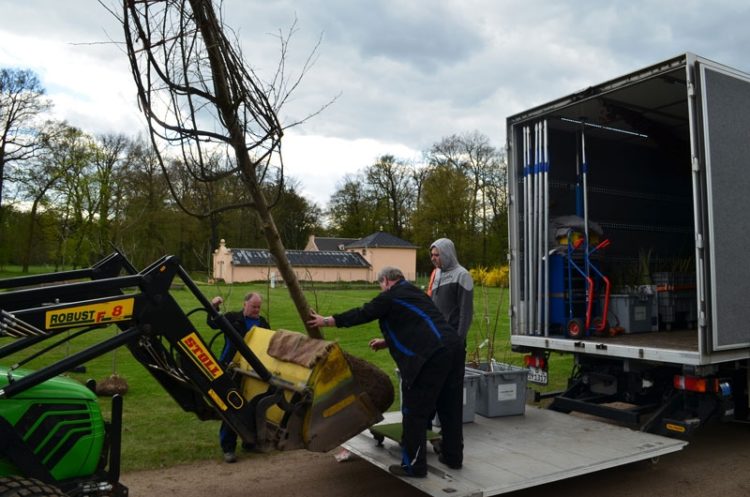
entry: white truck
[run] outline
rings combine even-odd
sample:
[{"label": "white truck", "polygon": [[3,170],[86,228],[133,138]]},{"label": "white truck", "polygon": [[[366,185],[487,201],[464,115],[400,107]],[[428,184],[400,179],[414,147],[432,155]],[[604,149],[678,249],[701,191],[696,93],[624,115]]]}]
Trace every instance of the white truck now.
[{"label": "white truck", "polygon": [[750,288],[750,266],[744,258],[750,246],[750,173],[750,75],[688,53],[507,118],[509,152],[511,303],[511,341],[516,350],[529,352],[530,380],[545,383],[547,359],[551,353],[573,353],[576,368],[565,394],[555,397],[551,408],[562,411],[580,411],[625,422],[645,431],[685,436],[710,418],[748,420],[748,359],[750,355],[750,324],[745,316]]},{"label": "white truck", "polygon": [[[750,233],[744,220],[750,215],[750,104],[750,76],[688,53],[517,114],[507,118],[511,292],[511,344],[516,351],[525,353],[530,382],[547,383],[549,358],[554,354],[573,354],[574,367],[565,391],[554,396],[548,410],[527,406],[524,416],[482,417],[464,425],[465,451],[464,468],[457,472],[440,465],[435,454],[428,455],[428,478],[406,480],[431,496],[474,497],[496,495],[679,451],[692,431],[713,416],[728,420],[748,420],[748,364],[750,356],[750,326],[746,321],[744,300],[750,293],[750,265],[743,258],[750,245]],[[347,442],[344,447],[383,469],[401,457],[398,444],[387,441],[380,446],[365,432]],[[387,413],[386,422],[399,421],[400,413]]]}]

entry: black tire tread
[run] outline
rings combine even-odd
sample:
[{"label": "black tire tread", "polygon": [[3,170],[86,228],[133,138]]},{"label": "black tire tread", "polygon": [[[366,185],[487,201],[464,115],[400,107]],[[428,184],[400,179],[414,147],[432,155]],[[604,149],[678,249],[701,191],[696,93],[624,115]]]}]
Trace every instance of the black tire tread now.
[{"label": "black tire tread", "polygon": [[19,476],[8,476],[6,477],[0,477],[0,497],[68,497],[62,491],[55,487],[35,479],[26,478]]}]

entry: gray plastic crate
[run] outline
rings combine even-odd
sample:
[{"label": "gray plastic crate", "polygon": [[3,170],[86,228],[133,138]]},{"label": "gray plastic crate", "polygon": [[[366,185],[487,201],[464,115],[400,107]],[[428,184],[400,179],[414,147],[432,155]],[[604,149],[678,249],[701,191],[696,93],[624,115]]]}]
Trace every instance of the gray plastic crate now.
[{"label": "gray plastic crate", "polygon": [[[474,421],[476,410],[476,399],[479,386],[480,374],[471,371],[467,368],[464,376],[462,408],[462,419],[463,423],[470,423]],[[400,372],[397,367],[396,372],[399,382],[399,400],[401,406],[402,404],[402,394]],[[437,414],[432,421],[433,426],[439,427],[440,423]]]},{"label": "gray plastic crate", "polygon": [[515,415],[521,415],[525,413],[526,397],[526,389],[528,370],[523,368],[503,363],[494,362],[491,365],[482,363],[478,369],[467,367],[467,371],[478,374],[479,378],[476,402],[476,413],[486,417],[495,417]]},{"label": "gray plastic crate", "polygon": [[652,275],[657,291],[659,326],[669,331],[675,327],[695,328],[697,320],[696,285],[694,273],[688,273],[657,272]]},{"label": "gray plastic crate", "polygon": [[617,324],[624,328],[626,334],[653,331],[655,326],[657,317],[653,315],[654,301],[655,295],[642,295],[614,294],[610,296],[610,306],[608,316],[610,326],[614,326]]},{"label": "gray plastic crate", "polygon": [[465,372],[463,390],[463,410],[462,419],[464,423],[469,423],[474,421],[476,409],[476,402],[478,389],[479,385],[480,375],[467,370]]}]

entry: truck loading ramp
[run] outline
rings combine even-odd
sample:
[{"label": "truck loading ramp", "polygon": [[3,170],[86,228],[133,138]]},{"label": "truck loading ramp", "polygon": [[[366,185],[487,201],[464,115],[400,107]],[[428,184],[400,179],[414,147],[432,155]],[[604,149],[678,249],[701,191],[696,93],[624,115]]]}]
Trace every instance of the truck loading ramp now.
[{"label": "truck loading ramp", "polygon": [[[688,442],[632,430],[595,420],[527,406],[525,415],[489,418],[477,415],[473,423],[464,423],[464,462],[462,470],[453,470],[439,463],[437,455],[432,450],[428,450],[428,476],[424,478],[401,478],[406,482],[432,497],[488,497],[652,458],[680,450]],[[380,447],[368,430],[342,444],[346,449],[386,471],[389,465],[401,462],[401,452],[398,443],[386,439]],[[400,423],[401,412],[388,412],[383,423]]]}]

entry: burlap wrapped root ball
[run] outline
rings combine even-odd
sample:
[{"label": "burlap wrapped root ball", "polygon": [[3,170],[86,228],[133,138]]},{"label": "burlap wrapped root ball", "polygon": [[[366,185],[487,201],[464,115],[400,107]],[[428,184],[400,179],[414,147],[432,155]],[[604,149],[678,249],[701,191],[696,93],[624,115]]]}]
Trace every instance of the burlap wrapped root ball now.
[{"label": "burlap wrapped root ball", "polygon": [[360,386],[369,396],[375,408],[381,413],[386,412],[390,407],[394,401],[395,397],[394,388],[389,376],[378,367],[360,358],[345,353],[346,358],[352,371],[353,376]]},{"label": "burlap wrapped root ball", "polygon": [[[313,338],[298,332],[280,329],[272,333],[268,348],[268,355],[280,360],[302,365],[307,368],[312,368],[317,362],[328,354],[334,342]],[[374,408],[381,413],[386,412],[394,400],[394,390],[389,376],[376,366],[362,359],[343,351],[345,357],[355,380],[365,393],[367,393]]]},{"label": "burlap wrapped root ball", "polygon": [[112,375],[96,384],[96,394],[100,396],[112,396],[116,394],[123,395],[127,392],[129,387],[127,381],[116,373],[113,373]]}]

